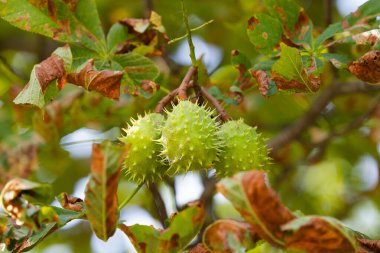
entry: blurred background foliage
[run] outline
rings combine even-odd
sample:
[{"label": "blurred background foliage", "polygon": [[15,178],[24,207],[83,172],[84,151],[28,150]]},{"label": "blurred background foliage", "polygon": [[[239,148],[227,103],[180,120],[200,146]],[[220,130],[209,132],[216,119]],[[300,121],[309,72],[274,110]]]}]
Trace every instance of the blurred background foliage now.
[{"label": "blurred background foliage", "polygon": [[[51,183],[55,193],[66,192],[82,198],[90,164],[91,143],[100,139],[116,139],[129,118],[153,109],[156,103],[165,93],[161,91],[154,94],[150,100],[125,94],[116,102],[73,86],[66,87],[54,101],[48,104],[44,112],[28,107],[13,104],[12,100],[26,83],[33,65],[48,57],[59,44],[47,38],[19,30],[0,19],[0,189],[9,178],[21,176],[41,182]],[[271,184],[279,193],[285,205],[304,214],[317,214],[337,217],[350,227],[375,238],[380,238],[380,190],[379,173],[380,107],[369,120],[358,129],[331,140],[321,156],[316,159],[313,155],[316,148],[310,144],[322,139],[332,131],[337,131],[369,109],[375,94],[353,94],[338,97],[330,103],[312,127],[303,132],[299,138],[282,149],[269,169]],[[253,63],[261,59],[246,36],[247,19],[265,7],[260,0],[186,0],[190,18],[190,26],[196,27],[213,18],[214,22],[195,32],[196,53],[202,56],[210,76],[207,86],[217,85],[221,91],[226,90],[239,73],[230,64],[230,51],[236,49],[245,53]],[[228,112],[235,118],[244,118],[247,123],[254,125],[268,138],[273,137],[305,113],[316,94],[293,94],[281,93],[266,99],[256,90],[249,93],[239,106],[228,105]],[[92,235],[88,222],[73,222],[40,244],[33,252],[133,252],[127,238],[119,232],[105,244]],[[166,57],[170,60],[164,61],[160,57],[153,58],[162,71],[157,83],[169,90],[178,86],[186,69],[180,66],[190,64],[187,47],[184,40],[167,46]],[[172,184],[176,190],[175,195],[170,184],[162,184],[160,188],[169,212],[174,212],[176,207],[198,198],[203,190],[202,179],[197,173],[176,177]],[[114,22],[127,17],[145,17],[146,1],[114,1],[96,0],[105,32]],[[141,223],[160,227],[150,192],[143,189],[122,212],[121,216],[128,224]],[[162,16],[168,35],[172,39],[186,34],[179,1],[167,0],[153,1],[153,9]],[[298,0],[313,21],[317,31],[322,31],[326,24],[324,2],[319,0]],[[217,194],[213,201],[215,218],[240,217],[227,200]],[[326,65],[323,75],[323,89],[331,84],[333,75],[341,84],[357,80],[345,70],[334,72],[330,65]],[[339,21],[342,14],[347,14],[347,5],[353,2],[352,10],[363,1],[337,1],[334,6],[333,21]],[[137,186],[122,179],[119,189],[119,197],[123,199]],[[339,50],[350,53],[355,57],[360,49],[342,46]],[[264,245],[252,252],[269,252],[268,246]]]}]

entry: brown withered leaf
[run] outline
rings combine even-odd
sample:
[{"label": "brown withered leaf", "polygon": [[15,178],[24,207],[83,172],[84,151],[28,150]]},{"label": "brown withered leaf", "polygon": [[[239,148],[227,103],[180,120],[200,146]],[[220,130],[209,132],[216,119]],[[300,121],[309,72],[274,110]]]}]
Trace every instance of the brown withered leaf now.
[{"label": "brown withered leaf", "polygon": [[374,50],[368,52],[361,57],[360,57],[358,61],[351,62],[348,66],[348,70],[359,79],[365,82],[371,83],[375,84],[380,83],[380,51]]},{"label": "brown withered leaf", "polygon": [[251,69],[250,71],[252,76],[255,78],[258,85],[259,92],[264,96],[266,96],[269,90],[269,85],[270,79],[267,75],[265,71],[261,70],[257,70]]},{"label": "brown withered leaf", "polygon": [[66,77],[67,82],[80,86],[90,91],[94,90],[94,91],[98,92],[104,96],[108,97],[112,99],[119,99],[120,95],[120,90],[121,80],[123,76],[123,71],[118,71],[104,70],[98,71],[94,69],[94,60],[90,59],[81,71],[77,73],[69,73]]},{"label": "brown withered leaf", "polygon": [[359,246],[358,253],[376,253],[380,252],[380,240],[373,240],[361,238],[357,238],[358,243],[359,241]]},{"label": "brown withered leaf", "polygon": [[196,246],[190,249],[189,253],[211,253],[202,243],[198,243]]},{"label": "brown withered leaf", "polygon": [[160,89],[160,85],[154,82],[155,81],[147,80],[143,80],[141,83],[141,89],[145,92],[150,93],[148,94],[153,94],[159,90]]},{"label": "brown withered leaf", "polygon": [[[287,209],[281,202],[279,198],[275,192],[268,186],[265,172],[259,171],[252,171],[245,174],[242,179],[242,184],[244,191],[251,206],[257,216],[265,227],[268,230],[277,238],[283,239],[283,233],[281,230],[280,226],[294,219],[295,217],[292,212]],[[262,238],[266,239],[266,237],[269,239],[264,231],[263,227],[259,226],[256,224],[252,224],[254,228]],[[266,240],[270,242],[272,240]]]},{"label": "brown withered leaf", "polygon": [[[260,238],[251,225],[247,223],[237,221],[230,219],[221,219],[216,221],[212,224],[207,227],[203,235],[203,242],[207,247],[210,251],[215,252],[224,253],[235,252],[235,245],[238,244],[247,249],[251,249],[254,245]],[[234,245],[230,245],[231,239],[235,242]]]},{"label": "brown withered leaf", "polygon": [[[295,80],[288,80],[284,79],[281,75],[279,75],[275,72],[271,72],[272,80],[274,80],[278,89],[281,90],[293,90],[297,92],[305,92],[309,91],[308,87],[303,83],[299,82]],[[319,88],[321,83],[321,79],[320,76],[317,76],[309,75],[308,78],[309,87],[311,91],[316,92]]]},{"label": "brown withered leaf", "polygon": [[240,173],[231,178],[224,178],[217,186],[218,191],[222,193],[225,197],[231,201],[234,206],[240,213],[245,220],[252,225],[253,228],[261,238],[276,246],[281,247],[285,245],[284,240],[284,234],[281,229],[281,225],[285,224],[294,219],[295,217],[281,202],[276,193],[267,185],[265,172],[260,171],[252,171],[245,173]]},{"label": "brown withered leaf", "polygon": [[117,54],[123,54],[137,50],[144,45],[145,49],[143,51],[145,55],[157,56],[162,55],[165,46],[169,40],[169,39],[161,22],[161,17],[156,13],[152,11],[151,15],[149,19],[145,19],[127,18],[119,21],[119,23],[127,27],[128,33],[134,35],[134,36],[118,46]]},{"label": "brown withered leaf", "polygon": [[84,202],[82,199],[72,196],[68,195],[67,193],[63,192],[58,197],[58,199],[62,207],[65,209],[71,210],[77,212],[82,212],[84,209]]},{"label": "brown withered leaf", "polygon": [[358,244],[355,238],[355,233],[351,230],[345,227],[339,222],[337,220],[327,217],[309,216],[305,216],[294,220],[283,226],[282,225],[282,230],[286,232],[285,240],[287,249],[305,250],[309,253],[318,253],[322,252],[327,253],[352,253],[357,252]]}]

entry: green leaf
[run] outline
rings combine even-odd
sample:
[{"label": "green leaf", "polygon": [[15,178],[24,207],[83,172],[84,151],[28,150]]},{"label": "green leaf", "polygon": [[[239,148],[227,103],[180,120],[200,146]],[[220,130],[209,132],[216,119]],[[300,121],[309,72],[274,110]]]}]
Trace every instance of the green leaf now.
[{"label": "green leaf", "polygon": [[135,248],[137,252],[156,252],[158,253],[163,252],[159,249],[161,242],[159,239],[160,232],[157,230],[152,226],[142,225],[136,224],[132,226],[127,226],[123,224],[122,223],[119,227],[130,239]]},{"label": "green leaf", "polygon": [[276,73],[286,80],[290,81],[294,80],[305,85],[309,90],[308,78],[304,68],[301,56],[297,48],[290,47],[283,43],[281,43],[281,54],[280,59],[273,64],[272,71]]},{"label": "green leaf", "polygon": [[249,21],[249,25],[247,31],[248,36],[251,43],[255,46],[256,50],[264,54],[268,54],[272,53],[275,46],[277,46],[281,39],[283,32],[282,25],[280,21],[276,18],[274,18],[266,14],[262,13],[256,13]]},{"label": "green leaf", "polygon": [[325,59],[331,62],[336,68],[341,69],[346,68],[348,63],[352,61],[354,59],[352,59],[347,55],[335,54],[331,53],[327,53],[322,55],[324,59]]},{"label": "green leaf", "polygon": [[118,23],[115,23],[110,29],[107,35],[107,43],[108,51],[112,53],[114,53],[116,50],[118,45],[121,43],[126,41],[128,37],[128,35],[126,31],[124,26]]},{"label": "green leaf", "polygon": [[141,225],[137,224],[132,226],[127,226],[123,224],[119,225],[119,228],[129,237],[137,252],[173,253],[181,252],[194,238],[202,227],[204,220],[204,207],[198,203],[194,203],[180,212],[172,216],[171,220],[167,229],[163,230],[157,230],[150,226]]},{"label": "green leaf", "polygon": [[8,0],[0,2],[0,16],[13,25],[23,30],[37,33],[54,39],[61,42],[70,43],[80,43],[89,48],[99,52],[105,52],[105,40],[101,25],[94,0],[62,1],[64,0],[43,1],[39,0],[35,1],[21,0]]},{"label": "green leaf", "polygon": [[158,67],[151,60],[144,56],[132,53],[127,53],[129,54],[117,55],[113,57],[113,61],[119,64],[122,68],[135,83],[136,84],[140,84],[144,80],[154,80],[158,77],[159,73]]},{"label": "green leaf", "polygon": [[293,0],[265,0],[265,3],[272,15],[274,15],[287,27],[291,30],[293,30],[298,20],[301,9],[299,5]]},{"label": "green leaf", "polygon": [[[346,31],[348,28],[352,27],[361,22],[370,18],[374,19],[380,12],[380,1],[376,0],[369,0],[362,5],[354,12],[346,16],[342,22],[335,23],[331,25],[321,34],[317,38],[315,42],[315,49],[322,45],[323,42],[339,33]],[[365,30],[369,30],[368,26]],[[377,26],[373,28],[378,28]]]},{"label": "green leaf", "polygon": [[118,209],[117,190],[122,161],[123,148],[113,145],[109,142],[105,142],[101,144],[93,144],[92,159],[91,172],[89,180],[86,187],[85,198],[85,202],[87,210],[87,217],[97,237],[105,241],[107,241],[109,237],[113,235],[116,229],[119,213]]},{"label": "green leaf", "polygon": [[72,58],[71,51],[69,47],[65,46],[66,47],[60,47],[55,50],[50,57],[45,60],[39,64],[35,65],[31,73],[29,82],[14,100],[14,103],[19,104],[29,104],[34,105],[40,108],[44,107],[45,103],[44,95],[47,89],[51,82],[60,78],[71,68]]},{"label": "green leaf", "polygon": [[343,31],[342,25],[339,21],[339,23],[336,23],[332,24],[325,30],[319,35],[315,41],[314,47],[317,48],[324,42],[328,39],[332,38],[334,35],[338,33]]}]

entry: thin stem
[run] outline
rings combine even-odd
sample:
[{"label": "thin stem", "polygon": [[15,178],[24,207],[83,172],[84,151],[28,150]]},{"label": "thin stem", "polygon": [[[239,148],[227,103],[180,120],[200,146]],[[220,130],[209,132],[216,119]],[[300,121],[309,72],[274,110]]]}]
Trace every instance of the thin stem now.
[{"label": "thin stem", "polygon": [[158,113],[162,113],[165,106],[171,102],[175,97],[178,93],[178,88],[173,90],[159,101],[155,109],[155,112]]},{"label": "thin stem", "polygon": [[159,219],[162,225],[165,226],[165,221],[166,221],[168,217],[166,207],[162,197],[160,193],[156,184],[154,183],[149,183],[148,189],[152,194],[153,196],[156,209]]},{"label": "thin stem", "polygon": [[195,48],[192,40],[192,36],[190,27],[188,21],[188,13],[186,9],[184,4],[184,0],[180,0],[181,2],[182,9],[183,15],[183,21],[185,25],[187,32],[187,38],[189,46],[190,52],[189,56],[190,56],[192,62],[192,66],[195,67],[197,67],[197,62],[195,54]]},{"label": "thin stem", "polygon": [[193,76],[197,73],[197,68],[193,66],[191,67],[190,67],[188,71],[180,85],[178,89],[178,93],[179,99],[184,100],[188,99],[187,98],[187,91],[191,86],[192,88],[191,80]]},{"label": "thin stem", "polygon": [[227,121],[231,120],[231,118],[217,99],[210,94],[205,87],[201,87],[202,96],[206,98],[209,102],[213,104],[214,108],[215,107],[219,114],[221,119],[223,122],[227,122]]},{"label": "thin stem", "polygon": [[135,196],[144,184],[146,182],[143,182],[139,184],[138,187],[136,187],[134,191],[119,205],[118,209],[120,210],[126,206],[124,205],[127,205],[131,199]]},{"label": "thin stem", "polygon": [[107,140],[109,139],[91,139],[89,140],[83,140],[71,142],[62,143],[61,145],[62,147],[67,146],[79,144],[89,143],[98,142],[102,142]]},{"label": "thin stem", "polygon": [[[191,29],[190,28],[191,32],[193,32],[202,28],[209,24],[210,24],[215,21],[214,20],[210,20],[197,27]],[[185,35],[175,38],[169,41],[168,44],[171,44],[179,41],[183,39],[188,37],[188,33],[185,34]]]}]

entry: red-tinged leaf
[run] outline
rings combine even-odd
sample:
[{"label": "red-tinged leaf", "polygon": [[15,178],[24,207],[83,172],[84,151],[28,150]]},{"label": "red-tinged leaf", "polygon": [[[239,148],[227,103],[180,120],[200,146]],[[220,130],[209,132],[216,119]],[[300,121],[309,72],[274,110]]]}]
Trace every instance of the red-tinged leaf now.
[{"label": "red-tinged leaf", "polygon": [[266,96],[269,90],[269,87],[270,79],[267,75],[265,71],[261,70],[255,70],[253,69],[249,72],[251,72],[251,75],[255,78],[257,83],[258,83],[258,87],[260,92],[263,96]]},{"label": "red-tinged leaf", "polygon": [[35,0],[31,1],[25,0],[9,0],[0,2],[0,17],[20,29],[40,34],[49,37],[61,42],[68,43],[79,43],[95,51],[105,51],[105,40],[101,25],[94,0],[67,0],[63,1],[59,0]]},{"label": "red-tinged leaf", "polygon": [[247,222],[251,224],[260,237],[274,245],[282,248],[285,244],[284,239],[284,234],[280,227],[285,224],[294,219],[295,217],[281,202],[276,193],[267,185],[266,174],[261,171],[252,171],[250,172],[237,174],[233,177],[224,179],[218,184],[218,191],[231,201],[234,206],[240,213]]},{"label": "red-tinged leaf", "polygon": [[82,87],[90,91],[94,90],[95,91],[103,95],[112,99],[119,99],[120,95],[120,90],[121,80],[123,76],[123,71],[118,71],[104,70],[98,71],[94,69],[94,60],[90,59],[79,73],[72,73],[68,74],[66,78],[68,82]]},{"label": "red-tinged leaf", "polygon": [[122,165],[122,161],[127,149],[113,145],[109,142],[105,142],[101,144],[93,144],[91,171],[89,181],[86,187],[85,198],[85,202],[87,210],[87,217],[96,235],[102,240],[107,241],[109,237],[113,235],[116,229],[119,213],[118,209],[117,188]]},{"label": "red-tinged leaf", "polygon": [[318,253],[322,252],[327,253],[352,253],[357,252],[358,247],[358,243],[355,238],[356,236],[355,232],[345,227],[338,221],[329,217],[306,216],[294,220],[282,226],[282,230],[286,232],[286,238],[285,236],[286,246],[289,249],[304,250],[310,253]]},{"label": "red-tinged leaf", "polygon": [[196,202],[191,204],[186,208],[178,213],[174,214],[170,219],[168,228],[163,230],[157,230],[151,226],[140,225],[138,224],[131,226],[119,225],[119,228],[129,237],[137,252],[142,253],[148,253],[152,252],[159,253],[173,253],[182,252],[181,250],[185,248],[194,238],[202,227],[205,213],[204,206],[198,202]]},{"label": "red-tinged leaf", "polygon": [[189,253],[212,253],[206,248],[207,247],[203,245],[205,244],[199,243],[198,243],[196,246],[190,249]]},{"label": "red-tinged leaf", "polygon": [[302,58],[298,49],[288,46],[281,42],[281,54],[280,59],[275,62],[272,67],[271,74],[272,80],[274,80],[276,84],[278,89],[283,90],[293,90],[297,92],[306,92],[304,91],[314,92],[318,90],[320,86],[321,82],[320,76],[314,76],[313,72],[315,68],[314,64],[313,66],[306,70],[304,66]]},{"label": "red-tinged leaf", "polygon": [[70,68],[72,60],[72,57],[70,49],[68,46],[64,46],[55,50],[50,57],[43,61],[39,64],[35,65],[32,71],[29,82],[14,100],[14,103],[19,104],[28,104],[35,105],[41,108],[45,105],[44,95],[46,90],[51,82],[55,80],[59,80],[64,77],[66,73]]},{"label": "red-tinged leaf", "polygon": [[83,212],[85,209],[84,201],[82,199],[72,196],[71,196],[64,192],[65,193],[61,193],[57,198],[57,199],[61,205],[64,209],[71,210],[77,212]]},{"label": "red-tinged leaf", "polygon": [[376,253],[380,252],[380,240],[373,240],[361,238],[357,238],[359,245],[358,253]]},{"label": "red-tinged leaf", "polygon": [[164,47],[167,43],[169,39],[163,26],[161,21],[161,17],[156,13],[152,12],[149,19],[143,19],[127,18],[119,21],[119,23],[123,25],[127,28],[128,34],[133,35],[128,38],[124,43],[119,44],[118,48],[115,53],[119,54],[123,54],[131,52],[137,53],[143,55],[163,55]]},{"label": "red-tinged leaf", "polygon": [[250,224],[228,219],[216,220],[213,224],[212,224],[207,227],[203,235],[203,242],[211,252],[227,253],[232,252],[237,252],[236,245],[240,246],[241,248],[248,249],[253,248],[254,244],[260,239]]},{"label": "red-tinged leaf", "polygon": [[366,82],[376,84],[376,83],[380,83],[380,51],[375,50],[373,51],[368,52],[361,57],[360,56],[359,60],[348,64],[348,70],[359,79]]}]

